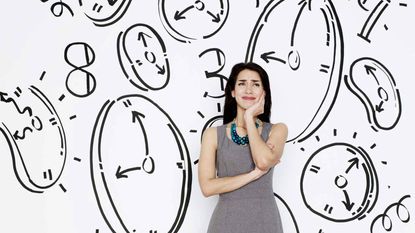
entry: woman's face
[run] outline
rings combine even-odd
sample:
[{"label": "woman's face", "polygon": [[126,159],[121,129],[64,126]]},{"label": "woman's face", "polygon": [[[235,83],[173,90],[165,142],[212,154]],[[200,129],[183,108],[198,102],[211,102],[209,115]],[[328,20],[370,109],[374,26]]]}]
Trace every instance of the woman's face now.
[{"label": "woman's face", "polygon": [[255,71],[245,69],[240,72],[237,77],[235,87],[232,92],[232,96],[236,99],[237,104],[244,109],[248,108],[258,101],[261,96],[264,92],[263,85],[259,74]]}]

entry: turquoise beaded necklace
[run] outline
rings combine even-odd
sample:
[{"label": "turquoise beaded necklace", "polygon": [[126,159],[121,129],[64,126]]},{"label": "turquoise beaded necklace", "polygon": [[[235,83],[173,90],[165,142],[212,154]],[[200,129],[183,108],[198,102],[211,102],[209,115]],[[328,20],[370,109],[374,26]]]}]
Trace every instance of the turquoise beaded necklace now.
[{"label": "turquoise beaded necklace", "polygon": [[[232,141],[239,145],[244,145],[249,144],[248,134],[242,137],[239,136],[236,130],[236,124],[234,120],[231,125],[231,135]],[[258,122],[255,122],[256,128],[260,127]]]}]

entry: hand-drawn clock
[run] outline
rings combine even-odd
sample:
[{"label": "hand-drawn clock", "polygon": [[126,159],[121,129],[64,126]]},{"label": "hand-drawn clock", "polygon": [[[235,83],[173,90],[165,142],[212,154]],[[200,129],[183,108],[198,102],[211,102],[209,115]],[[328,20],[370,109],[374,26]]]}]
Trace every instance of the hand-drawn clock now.
[{"label": "hand-drawn clock", "polygon": [[102,27],[111,25],[115,23],[122,18],[122,17],[126,12],[132,1],[130,0],[94,0],[92,1],[80,1],[81,5],[85,10],[85,14],[94,24],[94,25]]},{"label": "hand-drawn clock", "polygon": [[176,1],[170,0],[159,0],[159,16],[161,19],[164,27],[171,36],[177,40],[183,42],[191,42],[192,40],[205,39],[215,35],[222,27],[226,21],[229,11],[229,0],[202,1],[200,0],[193,1],[185,0]]},{"label": "hand-drawn clock", "polygon": [[300,0],[270,1],[264,9],[259,18],[251,35],[246,56],[246,61],[252,61],[261,65],[269,74],[273,97],[273,121],[284,121],[290,126],[288,141],[303,141],[311,135],[321,126],[328,115],[335,101],[340,83],[342,73],[343,53],[343,42],[341,28],[334,6],[330,0],[316,0],[310,1]]},{"label": "hand-drawn clock", "polygon": [[326,219],[336,222],[346,222],[356,219],[362,219],[370,212],[377,200],[379,187],[376,171],[372,162],[368,154],[363,148],[354,146],[350,144],[341,142],[326,145],[320,148],[311,155],[304,168],[301,177],[301,192],[305,205],[314,213]]},{"label": "hand-drawn clock", "polygon": [[[4,115],[0,118],[0,130],[6,139],[12,156],[13,167],[16,177],[22,186],[31,192],[40,193],[53,186],[59,179],[63,171],[65,165],[67,150],[65,132],[58,114],[54,107],[45,94],[35,86],[31,86],[26,89],[17,87],[13,94],[0,92],[0,107],[1,111]],[[8,115],[12,118],[7,119]]]},{"label": "hand-drawn clock", "polygon": [[170,67],[165,45],[162,39],[156,31],[150,26],[143,24],[136,24],[131,26],[124,32],[120,32],[117,41],[117,53],[120,65],[124,74],[132,85],[144,91],[153,90],[160,90],[164,88],[168,85],[170,77]]},{"label": "hand-drawn clock", "polygon": [[380,62],[372,58],[366,57],[357,59],[353,62],[350,68],[350,76],[345,76],[345,83],[348,88],[363,104],[366,110],[367,117],[372,129],[376,131],[381,130],[390,130],[394,128],[398,122],[400,118],[402,110],[402,105],[399,91],[395,81],[390,71]]},{"label": "hand-drawn clock", "polygon": [[102,215],[112,232],[178,232],[183,222],[188,205],[191,191],[192,175],[190,157],[187,147],[182,135],[172,120],[165,111],[150,99],[141,95],[126,95],[120,97],[116,100],[108,101],[104,104],[97,118],[92,135],[91,148],[91,177],[96,199]]}]

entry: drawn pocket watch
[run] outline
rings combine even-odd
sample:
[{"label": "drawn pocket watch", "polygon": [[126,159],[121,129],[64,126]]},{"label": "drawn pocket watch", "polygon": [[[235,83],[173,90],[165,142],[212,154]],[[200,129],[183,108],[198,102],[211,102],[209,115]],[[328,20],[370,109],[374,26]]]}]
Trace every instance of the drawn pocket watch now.
[{"label": "drawn pocket watch", "polygon": [[0,107],[2,114],[0,121],[0,130],[6,139],[12,157],[13,167],[16,177],[22,186],[30,192],[41,193],[55,184],[59,179],[63,171],[65,165],[67,150],[65,132],[58,114],[49,99],[36,86],[31,86],[26,89],[17,87],[13,94],[0,92]]}]

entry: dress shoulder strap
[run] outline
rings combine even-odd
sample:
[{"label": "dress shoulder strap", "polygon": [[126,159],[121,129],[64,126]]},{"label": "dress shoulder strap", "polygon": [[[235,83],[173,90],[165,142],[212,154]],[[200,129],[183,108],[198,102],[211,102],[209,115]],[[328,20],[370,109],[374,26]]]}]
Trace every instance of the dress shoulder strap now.
[{"label": "dress shoulder strap", "polygon": [[217,142],[218,148],[222,148],[224,144],[226,137],[226,127],[227,125],[226,124],[216,127],[217,131]]}]

